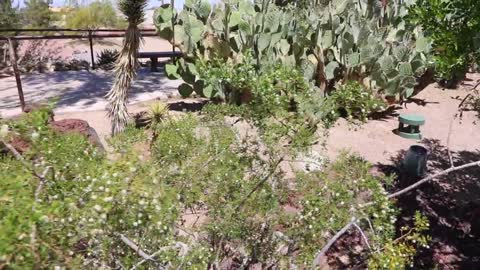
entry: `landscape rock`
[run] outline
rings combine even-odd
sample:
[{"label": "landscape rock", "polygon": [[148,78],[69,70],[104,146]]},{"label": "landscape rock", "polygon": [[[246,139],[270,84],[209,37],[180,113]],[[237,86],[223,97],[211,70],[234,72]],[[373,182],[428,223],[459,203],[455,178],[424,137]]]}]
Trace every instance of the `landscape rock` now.
[{"label": "landscape rock", "polygon": [[96,131],[86,121],[78,119],[62,119],[64,120],[54,121],[49,124],[52,129],[60,133],[76,133],[80,134],[84,136],[94,145],[95,145],[102,150],[105,150]]}]

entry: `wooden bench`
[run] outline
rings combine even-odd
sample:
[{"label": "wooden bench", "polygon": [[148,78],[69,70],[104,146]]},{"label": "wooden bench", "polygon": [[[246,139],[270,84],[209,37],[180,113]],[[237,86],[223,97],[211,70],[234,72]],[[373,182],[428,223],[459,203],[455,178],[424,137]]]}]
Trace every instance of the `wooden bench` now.
[{"label": "wooden bench", "polygon": [[139,52],[138,57],[139,58],[150,58],[151,62],[151,72],[157,72],[158,60],[158,58],[170,58],[181,57],[183,54],[179,51],[165,51],[161,52]]}]

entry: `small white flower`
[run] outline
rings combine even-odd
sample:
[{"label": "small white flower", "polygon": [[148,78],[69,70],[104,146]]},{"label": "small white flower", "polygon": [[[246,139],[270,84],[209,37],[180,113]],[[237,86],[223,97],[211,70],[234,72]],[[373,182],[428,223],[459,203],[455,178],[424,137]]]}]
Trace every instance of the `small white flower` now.
[{"label": "small white flower", "polygon": [[105,197],[103,200],[106,202],[110,202],[113,201],[113,197]]},{"label": "small white flower", "polygon": [[40,136],[40,134],[39,133],[35,131],[35,133],[34,131],[31,135],[32,140],[35,140],[39,138]]},{"label": "small white flower", "polygon": [[93,207],[95,211],[100,212],[102,209],[103,208],[99,205],[96,205]]},{"label": "small white flower", "polygon": [[3,138],[7,136],[9,131],[9,129],[8,125],[5,124],[1,126],[0,129],[0,138]]}]

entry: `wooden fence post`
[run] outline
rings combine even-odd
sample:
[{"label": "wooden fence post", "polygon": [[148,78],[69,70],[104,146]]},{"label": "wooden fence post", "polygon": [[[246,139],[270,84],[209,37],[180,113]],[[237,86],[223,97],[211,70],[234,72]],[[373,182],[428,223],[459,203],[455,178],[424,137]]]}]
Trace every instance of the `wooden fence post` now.
[{"label": "wooden fence post", "polygon": [[21,79],[20,77],[20,73],[18,69],[17,60],[12,40],[9,38],[7,38],[9,44],[10,60],[12,64],[13,69],[16,81],[18,92],[20,103],[22,110],[22,112],[25,112],[25,108],[26,106],[24,96]]},{"label": "wooden fence post", "polygon": [[90,29],[88,32],[89,38],[90,50],[91,58],[91,62],[92,68],[94,71],[95,67],[93,48],[93,45],[92,32]]}]

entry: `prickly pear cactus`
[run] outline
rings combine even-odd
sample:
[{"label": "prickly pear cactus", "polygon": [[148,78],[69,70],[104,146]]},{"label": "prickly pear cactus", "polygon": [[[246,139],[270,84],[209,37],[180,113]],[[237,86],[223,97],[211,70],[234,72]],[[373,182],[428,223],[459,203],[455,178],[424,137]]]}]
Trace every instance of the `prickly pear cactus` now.
[{"label": "prickly pear cactus", "polygon": [[195,92],[208,97],[212,91],[202,91],[206,87],[211,87],[203,82],[194,69],[195,61],[199,59],[207,61],[220,58],[233,63],[240,63],[246,53],[252,55],[258,72],[277,64],[295,67],[303,71],[305,78],[324,90],[335,85],[350,80],[357,80],[374,89],[381,90],[390,95],[410,96],[416,83],[416,79],[425,69],[426,59],[429,43],[416,29],[406,29],[403,18],[407,13],[408,1],[390,0],[385,7],[381,1],[361,0],[335,0],[315,1],[314,7],[305,7],[288,5],[280,7],[276,5],[274,0],[255,0],[253,3],[247,0],[232,0],[212,7],[207,0],[187,0],[182,11],[178,13],[168,5],[164,5],[157,10],[155,22],[161,37],[167,39],[184,53],[185,57],[174,65],[167,65],[167,75],[172,78],[181,78],[185,81],[180,90],[183,96]]}]

